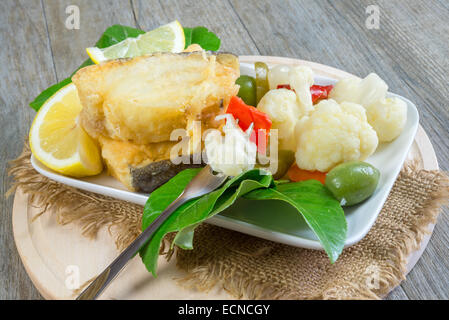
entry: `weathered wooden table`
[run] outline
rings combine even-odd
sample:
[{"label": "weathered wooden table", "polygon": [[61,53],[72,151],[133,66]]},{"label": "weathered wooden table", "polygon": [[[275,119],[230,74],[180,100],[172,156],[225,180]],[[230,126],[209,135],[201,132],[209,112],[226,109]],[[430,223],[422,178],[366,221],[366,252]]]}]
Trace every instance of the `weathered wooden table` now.
[{"label": "weathered wooden table", "polygon": [[[135,1],[107,0],[1,0],[0,5],[0,133],[0,171],[1,177],[0,194],[4,195],[11,182],[6,173],[7,162],[19,154],[35,113],[27,104],[44,89],[70,75],[86,58],[85,48],[94,44],[104,29],[113,24],[124,24],[148,30],[177,19],[185,26],[205,25],[221,37],[223,50],[242,55],[267,55],[293,57],[322,63],[362,76],[374,71],[387,81],[391,91],[404,96],[415,102],[419,109],[422,125],[431,139],[437,154],[441,169],[449,171],[449,25],[447,21],[449,2],[445,0],[351,1],[347,0],[285,1],[235,0],[156,1],[148,0]],[[421,259],[404,282],[389,295],[387,299],[449,299],[449,210],[445,209],[438,222],[431,240]],[[41,297],[27,276],[16,250],[11,229],[12,197],[6,200],[2,195],[0,209],[0,299],[40,299]],[[79,29],[66,28],[66,21],[72,11],[66,8],[71,5],[79,7],[80,19]],[[379,21],[377,30],[375,15],[369,5],[377,5]]]}]

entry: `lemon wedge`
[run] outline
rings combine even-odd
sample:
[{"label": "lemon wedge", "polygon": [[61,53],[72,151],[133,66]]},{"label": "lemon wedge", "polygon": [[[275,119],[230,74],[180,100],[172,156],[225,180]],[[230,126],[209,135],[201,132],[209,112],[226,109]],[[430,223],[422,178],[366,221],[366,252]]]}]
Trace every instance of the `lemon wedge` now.
[{"label": "lemon wedge", "polygon": [[71,83],[57,91],[54,95],[45,102],[35,117],[30,130],[29,138],[31,150],[34,156],[47,167],[62,174],[75,177],[89,176],[98,174],[103,170],[103,165],[99,148],[95,141],[90,137],[78,123],[77,118],[82,109],[75,84]]},{"label": "lemon wedge", "polygon": [[131,58],[155,52],[171,52],[175,53],[182,52],[185,46],[185,37],[183,28],[177,20],[145,33],[135,38],[128,38],[112,46],[102,49],[95,47],[91,47],[86,49],[88,55],[95,64],[98,64],[104,61],[121,58]]}]

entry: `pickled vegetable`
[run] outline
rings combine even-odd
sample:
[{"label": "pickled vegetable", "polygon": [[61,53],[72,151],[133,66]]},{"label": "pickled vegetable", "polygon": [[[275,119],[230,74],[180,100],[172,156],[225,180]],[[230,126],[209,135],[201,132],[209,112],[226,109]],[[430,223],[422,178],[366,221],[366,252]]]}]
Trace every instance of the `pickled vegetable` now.
[{"label": "pickled vegetable", "polygon": [[257,105],[256,86],[256,81],[253,77],[246,75],[241,75],[236,81],[236,85],[237,83],[240,87],[239,91],[237,95],[248,105],[255,106]]},{"label": "pickled vegetable", "polygon": [[[283,178],[287,173],[289,169],[295,161],[295,155],[293,151],[287,150],[279,150],[277,159],[270,159],[269,155],[265,155],[259,154],[258,157],[259,160],[263,160],[263,165],[259,163],[256,164],[256,168],[263,168],[270,171],[270,164],[272,167],[276,166],[277,168],[276,172],[272,172],[274,179],[278,180]],[[270,161],[274,161],[277,163],[270,163]]]},{"label": "pickled vegetable", "polygon": [[279,85],[285,85],[290,83],[289,72],[291,68],[289,67],[291,66],[283,65],[276,65],[269,70],[268,75],[268,79],[270,90],[278,88]]},{"label": "pickled vegetable", "polygon": [[319,181],[323,184],[325,183],[326,175],[327,174],[319,171],[311,171],[300,169],[295,163],[288,171],[288,177],[291,181],[295,182],[311,180],[315,180]]},{"label": "pickled vegetable", "polygon": [[280,179],[286,175],[290,167],[291,167],[295,160],[295,156],[293,151],[287,150],[279,150],[278,155],[278,167],[277,172],[272,176],[276,179]]},{"label": "pickled vegetable", "polygon": [[251,125],[253,129],[250,140],[257,145],[258,152],[264,154],[266,150],[266,145],[268,137],[269,132],[272,126],[272,122],[269,117],[266,113],[262,112],[255,107],[247,105],[244,102],[241,98],[234,96],[231,99],[226,112],[233,115],[234,119],[238,120],[238,124],[240,128],[244,131],[248,130]]},{"label": "pickled vegetable", "polygon": [[257,103],[261,100],[265,93],[269,91],[268,75],[268,71],[269,71],[268,67],[265,63],[261,62],[256,62],[255,64],[256,80],[256,89]]},{"label": "pickled vegetable", "polygon": [[339,165],[332,169],[327,175],[325,181],[325,185],[340,202],[344,206],[350,206],[360,203],[370,197],[374,192],[378,184],[380,173],[378,169],[368,163],[359,161],[351,161]]}]

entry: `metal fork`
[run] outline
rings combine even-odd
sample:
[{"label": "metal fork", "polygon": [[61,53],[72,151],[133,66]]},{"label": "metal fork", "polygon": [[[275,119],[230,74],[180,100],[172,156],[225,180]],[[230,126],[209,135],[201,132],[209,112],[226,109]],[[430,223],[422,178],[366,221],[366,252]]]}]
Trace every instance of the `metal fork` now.
[{"label": "metal fork", "polygon": [[199,173],[187,186],[181,194],[130,244],[90,285],[77,297],[77,300],[87,300],[96,299],[109,284],[113,280],[129,261],[153,235],[166,219],[181,205],[189,200],[202,196],[218,188],[228,177],[222,174],[215,174],[208,164]]}]

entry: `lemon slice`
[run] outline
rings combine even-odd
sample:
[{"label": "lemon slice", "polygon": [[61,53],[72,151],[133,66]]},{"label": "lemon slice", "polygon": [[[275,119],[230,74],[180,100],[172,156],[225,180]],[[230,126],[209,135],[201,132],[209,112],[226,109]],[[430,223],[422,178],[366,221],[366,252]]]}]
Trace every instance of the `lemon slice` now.
[{"label": "lemon slice", "polygon": [[108,60],[122,58],[129,58],[143,55],[155,52],[173,52],[175,53],[183,51],[185,46],[185,37],[183,28],[177,20],[148,32],[141,35],[136,38],[128,38],[112,46],[102,49],[95,47],[86,48],[87,53],[93,62],[97,64]]},{"label": "lemon slice", "polygon": [[54,95],[45,102],[35,117],[30,130],[29,138],[31,150],[34,156],[47,167],[65,175],[77,177],[96,175],[102,171],[103,166],[98,145],[84,130],[78,123],[77,118],[82,109],[75,84],[71,83],[57,91]]}]

